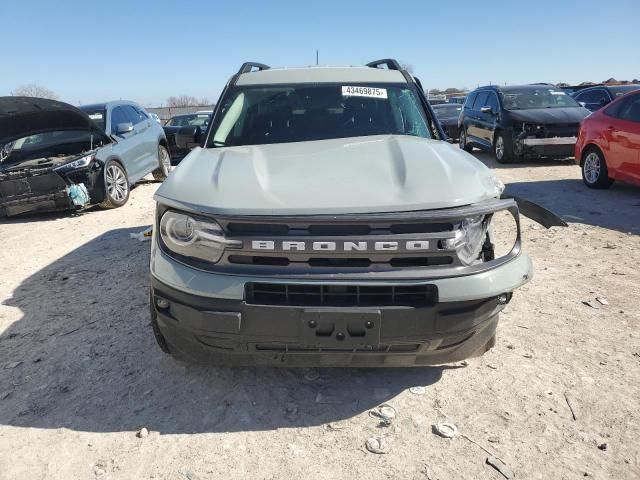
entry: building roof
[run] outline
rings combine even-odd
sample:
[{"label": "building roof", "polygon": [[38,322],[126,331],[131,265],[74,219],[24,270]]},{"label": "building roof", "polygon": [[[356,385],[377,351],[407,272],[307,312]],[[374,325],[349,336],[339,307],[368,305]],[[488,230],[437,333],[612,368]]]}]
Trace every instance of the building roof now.
[{"label": "building roof", "polygon": [[313,67],[268,69],[241,74],[238,78],[236,84],[240,86],[249,85],[304,83],[346,83],[350,82],[359,83],[407,83],[401,71],[378,68],[364,67]]}]

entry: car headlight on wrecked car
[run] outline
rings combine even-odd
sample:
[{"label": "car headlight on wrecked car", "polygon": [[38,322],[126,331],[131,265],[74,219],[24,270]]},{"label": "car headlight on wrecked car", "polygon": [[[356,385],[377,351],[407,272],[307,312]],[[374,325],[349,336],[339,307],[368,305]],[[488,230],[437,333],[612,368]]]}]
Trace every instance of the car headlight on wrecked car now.
[{"label": "car headlight on wrecked car", "polygon": [[242,242],[225,238],[224,231],[218,223],[211,219],[206,219],[168,210],[162,217],[160,223],[160,238],[168,250],[182,257],[213,263],[218,262],[224,253],[225,248],[238,248],[242,246]]},{"label": "car headlight on wrecked car", "polygon": [[56,171],[64,171],[73,170],[86,167],[95,159],[95,154],[90,154],[55,168]]},{"label": "car headlight on wrecked car", "polygon": [[487,232],[489,225],[489,216],[479,215],[463,219],[460,223],[456,224],[455,229],[456,234],[454,238],[446,240],[446,248],[455,249],[459,259],[463,265],[472,265],[478,260],[487,236]]}]

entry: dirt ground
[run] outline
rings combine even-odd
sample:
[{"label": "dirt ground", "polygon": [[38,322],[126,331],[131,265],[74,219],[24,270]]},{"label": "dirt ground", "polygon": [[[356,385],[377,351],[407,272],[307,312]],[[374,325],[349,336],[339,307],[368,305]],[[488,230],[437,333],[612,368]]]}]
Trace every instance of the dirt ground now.
[{"label": "dirt ground", "polygon": [[[497,346],[483,357],[436,368],[370,370],[352,369],[230,369],[185,365],[160,352],[151,333],[147,303],[149,245],[129,237],[152,223],[154,183],[142,184],[133,190],[129,203],[121,209],[0,221],[0,479],[212,479],[216,478],[437,479],[504,479],[487,461],[488,452],[502,459],[519,479],[640,479],[640,189],[618,184],[607,191],[589,191],[580,180],[579,168],[568,162],[543,162],[496,169],[509,191],[538,202],[565,216],[571,226],[547,230],[523,219],[524,247],[535,263],[535,278],[515,294],[500,321]],[[389,426],[383,426],[369,411],[386,402],[398,413]],[[458,426],[459,436],[450,440],[433,434],[433,425],[446,419]],[[382,437],[389,452],[377,456],[363,447],[369,437]],[[139,439],[135,433],[144,426],[150,435]],[[476,154],[494,169],[488,155]]]}]

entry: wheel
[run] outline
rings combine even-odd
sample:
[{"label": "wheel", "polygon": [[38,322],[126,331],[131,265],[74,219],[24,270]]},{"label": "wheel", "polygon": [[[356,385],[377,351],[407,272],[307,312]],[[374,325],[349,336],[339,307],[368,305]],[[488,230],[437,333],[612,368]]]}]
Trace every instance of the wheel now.
[{"label": "wheel", "polygon": [[98,205],[102,208],[114,208],[122,206],[127,202],[129,198],[130,186],[126,172],[118,161],[111,160],[104,166],[104,200]]},{"label": "wheel", "polygon": [[494,143],[494,147],[495,157],[497,162],[503,164],[507,164],[515,162],[515,156],[513,150],[513,145],[511,139],[507,138],[502,132],[496,134]]},{"label": "wheel", "polygon": [[582,163],[582,175],[583,181],[587,187],[597,189],[605,189],[610,187],[614,180],[608,177],[608,169],[603,155],[597,148],[591,148],[587,150]]},{"label": "wheel", "polygon": [[464,127],[465,126],[462,126],[459,133],[459,144],[460,148],[467,152],[472,152],[473,148],[473,147],[467,144],[466,139],[466,131]]},{"label": "wheel", "polygon": [[159,145],[158,149],[159,167],[151,173],[156,181],[162,181],[167,178],[170,170],[171,162],[170,156],[168,151],[163,145]]}]

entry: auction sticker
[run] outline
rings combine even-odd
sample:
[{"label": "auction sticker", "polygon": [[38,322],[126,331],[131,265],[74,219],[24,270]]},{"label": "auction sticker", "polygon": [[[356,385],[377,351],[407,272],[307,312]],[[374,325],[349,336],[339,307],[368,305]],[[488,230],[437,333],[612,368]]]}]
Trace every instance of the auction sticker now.
[{"label": "auction sticker", "polygon": [[368,87],[358,86],[342,86],[342,96],[355,96],[387,99],[387,90],[383,88]]}]

